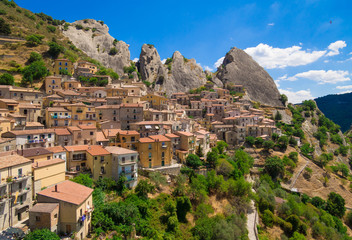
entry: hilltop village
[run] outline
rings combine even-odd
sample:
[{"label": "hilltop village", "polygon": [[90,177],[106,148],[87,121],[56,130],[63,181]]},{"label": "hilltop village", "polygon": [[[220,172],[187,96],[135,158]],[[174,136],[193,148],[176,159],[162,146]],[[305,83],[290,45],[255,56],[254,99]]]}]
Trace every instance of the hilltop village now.
[{"label": "hilltop village", "polygon": [[[273,133],[281,134],[274,120],[267,118],[264,111],[254,108],[252,103],[244,98],[245,90],[241,85],[233,85],[226,89],[214,87],[209,81],[205,86],[186,93],[174,93],[168,98],[163,93],[149,91],[145,84],[129,78],[112,81],[109,76],[98,76],[109,82],[105,87],[85,87],[77,79],[81,76],[94,78],[97,68],[94,64],[84,61],[74,64],[66,59],[56,59],[54,65],[54,75],[46,77],[41,90],[5,85],[0,85],[0,145],[2,213],[0,217],[1,230],[14,225],[29,217],[31,228],[42,227],[68,233],[74,232],[83,240],[91,230],[92,190],[67,180],[81,173],[89,173],[94,180],[105,178],[111,178],[117,181],[123,174],[126,178],[125,187],[134,188],[138,181],[138,169],[168,173],[178,173],[187,156],[194,153],[204,157],[221,139],[231,146],[241,145],[247,136],[269,139]],[[56,218],[56,225],[46,221],[44,215],[54,219],[60,207],[60,219],[66,219],[64,224]],[[80,214],[81,224],[76,224],[76,215],[71,212],[75,211]],[[58,74],[64,69],[72,76]],[[34,198],[38,202],[33,208]],[[69,206],[60,202],[70,202]]]}]

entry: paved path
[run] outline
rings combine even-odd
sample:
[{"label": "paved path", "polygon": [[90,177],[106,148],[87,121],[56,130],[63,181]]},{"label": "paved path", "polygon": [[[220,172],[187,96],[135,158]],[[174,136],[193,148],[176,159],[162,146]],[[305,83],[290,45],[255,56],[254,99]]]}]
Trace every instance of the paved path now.
[{"label": "paved path", "polygon": [[300,154],[301,157],[306,160],[306,163],[302,166],[300,170],[296,175],[294,179],[290,185],[290,189],[294,188],[294,186],[298,178],[304,170],[309,163],[310,160],[304,156]]},{"label": "paved path", "polygon": [[250,205],[250,209],[247,214],[247,222],[248,238],[251,240],[257,240],[257,234],[256,236],[257,226],[258,222],[257,211],[255,207],[254,202],[255,201],[251,200]]}]

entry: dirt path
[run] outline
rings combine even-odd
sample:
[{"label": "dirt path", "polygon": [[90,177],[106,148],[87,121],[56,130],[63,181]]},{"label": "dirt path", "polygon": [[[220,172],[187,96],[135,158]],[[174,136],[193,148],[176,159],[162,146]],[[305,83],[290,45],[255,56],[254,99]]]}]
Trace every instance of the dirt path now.
[{"label": "dirt path", "polygon": [[309,163],[310,160],[308,159],[304,156],[300,154],[302,158],[306,160],[306,163],[302,166],[300,170],[296,175],[294,179],[290,185],[290,189],[294,188],[294,186],[298,178],[304,170]]}]

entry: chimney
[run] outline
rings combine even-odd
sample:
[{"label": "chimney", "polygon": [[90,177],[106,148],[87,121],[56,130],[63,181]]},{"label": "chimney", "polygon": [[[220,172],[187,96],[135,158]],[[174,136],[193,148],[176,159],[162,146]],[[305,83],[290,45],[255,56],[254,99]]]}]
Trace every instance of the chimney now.
[{"label": "chimney", "polygon": [[57,185],[55,185],[55,192],[58,192]]}]

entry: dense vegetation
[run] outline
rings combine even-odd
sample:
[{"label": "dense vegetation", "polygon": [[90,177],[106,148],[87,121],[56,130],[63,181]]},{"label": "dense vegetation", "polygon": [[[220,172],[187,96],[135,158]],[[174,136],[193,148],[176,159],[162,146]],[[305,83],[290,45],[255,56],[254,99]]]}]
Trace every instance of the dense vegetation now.
[{"label": "dense vegetation", "polygon": [[334,122],[341,126],[341,130],[344,132],[350,129],[351,123],[352,115],[351,111],[346,111],[346,109],[349,109],[351,105],[352,101],[352,93],[345,93],[347,94],[329,95],[315,99],[316,102],[319,108],[324,114],[324,115],[330,119]]}]

